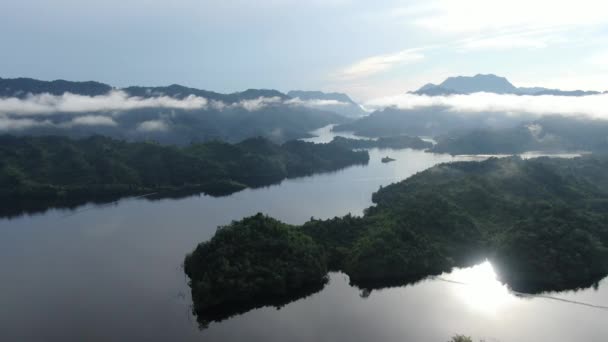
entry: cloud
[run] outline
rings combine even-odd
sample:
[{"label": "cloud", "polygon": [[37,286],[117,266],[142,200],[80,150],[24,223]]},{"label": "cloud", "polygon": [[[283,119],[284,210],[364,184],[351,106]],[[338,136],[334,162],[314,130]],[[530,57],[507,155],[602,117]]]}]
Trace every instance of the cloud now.
[{"label": "cloud", "polygon": [[588,63],[594,66],[604,69],[608,69],[608,51],[602,51],[597,53],[590,56],[587,60]]},{"label": "cloud", "polygon": [[91,115],[83,116],[76,117],[67,124],[68,127],[75,126],[117,126],[117,123],[111,117],[107,116]]},{"label": "cloud", "polygon": [[306,107],[315,108],[320,108],[330,106],[348,106],[349,103],[331,99],[330,100],[320,99],[303,100],[298,97],[285,101],[285,104],[290,105],[302,106]]},{"label": "cloud", "polygon": [[169,108],[190,110],[207,108],[208,103],[207,99],[191,95],[183,99],[178,99],[166,96],[148,98],[130,97],[124,92],[120,91],[114,91],[106,95],[96,96],[85,96],[68,93],[58,96],[47,94],[36,95],[28,97],[24,99],[14,98],[0,98],[0,113],[7,114],[22,114],[29,115],[63,113],[100,112],[107,111],[123,111],[144,108]]},{"label": "cloud", "polygon": [[608,4],[601,0],[581,0],[577,1],[557,0],[537,0],[533,1],[521,0],[504,1],[500,0],[462,0],[458,1],[446,0],[436,0],[428,5],[427,10],[414,20],[415,24],[423,29],[446,33],[478,33],[516,28],[537,28],[587,26],[605,23],[608,19],[605,14],[608,10]]},{"label": "cloud", "polygon": [[140,123],[137,127],[136,130],[140,131],[141,132],[163,132],[168,130],[169,128],[168,126],[164,121],[160,120],[148,120],[150,121],[145,121]]},{"label": "cloud", "polygon": [[513,32],[490,35],[480,36],[468,38],[456,43],[456,48],[462,51],[483,50],[501,50],[525,48],[528,49],[538,49],[545,48],[554,43],[565,42],[564,38],[557,35],[558,30],[539,30],[537,31]]},{"label": "cloud", "polygon": [[[328,106],[348,105],[340,101],[330,100],[302,100],[298,98],[284,100],[279,97],[261,97],[230,103],[191,96],[181,99],[164,96],[146,98],[136,97],[130,97],[122,91],[115,91],[106,95],[100,96],[85,96],[68,93],[59,96],[44,94],[27,97],[23,99],[14,97],[10,98],[0,98],[0,130],[21,130],[38,126],[45,126],[59,128],[69,128],[77,126],[117,126],[118,124],[113,117],[118,112],[147,108],[155,108],[193,110],[215,110],[219,111],[241,109],[251,112],[262,110],[270,106],[299,106],[313,108],[322,108]],[[165,131],[170,129],[163,120],[142,121],[137,127],[137,131]],[[56,123],[40,118],[64,113],[76,115],[73,119],[66,122]],[[18,116],[28,116],[27,120]],[[84,113],[90,113],[90,115],[78,115]]]},{"label": "cloud", "polygon": [[430,107],[444,107],[453,112],[462,113],[483,113],[492,112],[513,115],[530,114],[539,116],[557,114],[561,115],[582,116],[597,119],[608,119],[608,94],[603,94],[581,97],[559,96],[530,96],[504,95],[489,93],[475,93],[470,95],[432,96],[408,94],[381,98],[369,101],[365,104],[366,108],[380,109],[388,107],[395,107],[401,109],[412,109]]},{"label": "cloud", "polygon": [[52,123],[47,120],[40,121],[42,120],[24,119],[19,119],[11,118],[4,116],[0,115],[0,131],[21,130],[37,127],[48,126],[52,126]]},{"label": "cloud", "polygon": [[257,111],[271,105],[281,104],[282,102],[281,97],[259,97],[259,98],[248,100],[243,100],[233,105],[233,107],[241,107],[248,111]]},{"label": "cloud", "polygon": [[409,64],[421,61],[425,58],[424,54],[421,52],[425,48],[414,48],[412,49],[403,50],[396,53],[386,54],[369,57],[354,63],[340,71],[336,74],[336,78],[346,80],[352,80],[371,76],[383,72],[387,71],[397,66]]}]

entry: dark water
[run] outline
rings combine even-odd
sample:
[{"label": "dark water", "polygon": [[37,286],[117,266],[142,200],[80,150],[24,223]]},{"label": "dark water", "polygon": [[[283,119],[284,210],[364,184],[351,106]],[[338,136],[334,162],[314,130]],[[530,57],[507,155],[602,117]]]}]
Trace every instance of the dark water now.
[{"label": "dark water", "polygon": [[[259,212],[263,212],[292,224],[303,223],[311,217],[326,218],[349,213],[360,215],[371,203],[371,194],[380,187],[408,177],[437,163],[460,159],[478,159],[473,156],[456,158],[409,150],[372,150],[370,165],[352,167],[338,172],[291,180],[267,188],[244,191],[225,198],[195,197],[178,200],[124,200],[115,205],[101,207],[87,206],[76,212],[52,210],[44,214],[0,221],[0,341],[358,341],[445,341],[453,334],[462,333],[492,341],[537,342],[606,341],[608,337],[608,311],[544,298],[517,298],[492,279],[491,265],[486,264],[444,276],[468,284],[464,285],[437,279],[425,281],[416,285],[373,292],[368,298],[362,298],[358,289],[349,287],[344,274],[332,274],[330,283],[323,291],[278,310],[271,308],[258,309],[199,331],[195,319],[191,316],[189,291],[180,266],[184,256],[199,242],[211,238],[217,226]],[[597,290],[591,289],[575,293],[559,293],[552,296],[608,306],[608,283],[605,279]],[[395,162],[384,164],[379,160],[386,155],[396,158]]]}]

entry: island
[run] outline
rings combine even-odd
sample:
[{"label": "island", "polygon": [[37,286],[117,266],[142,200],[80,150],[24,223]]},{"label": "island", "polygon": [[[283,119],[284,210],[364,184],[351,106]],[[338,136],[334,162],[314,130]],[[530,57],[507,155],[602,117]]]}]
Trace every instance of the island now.
[{"label": "island", "polygon": [[533,293],[590,287],[608,274],[608,172],[608,156],[591,155],[572,159],[542,158],[523,160],[519,157],[493,158],[480,162],[457,162],[438,165],[403,181],[382,188],[371,197],[375,205],[367,209],[361,218],[350,215],[326,220],[312,219],[301,226],[288,225],[259,214],[220,228],[212,239],[202,243],[185,259],[184,266],[192,292],[193,309],[202,327],[253,308],[268,305],[280,305],[314,292],[326,281],[327,271],[340,271],[349,276],[351,284],[369,293],[373,289],[407,284],[460,267],[470,266],[489,258],[497,271],[500,280],[518,292]]},{"label": "island", "polygon": [[128,142],[100,136],[96,136],[77,140],[58,136],[20,137],[5,135],[0,137],[0,200],[4,204],[0,210],[0,217],[44,210],[50,207],[71,207],[91,201],[108,201],[127,196],[150,195],[154,197],[177,197],[200,193],[218,196],[230,194],[248,187],[259,187],[279,182],[284,179],[331,171],[357,164],[365,164],[370,160],[367,151],[354,151],[336,144],[316,144],[300,141],[289,141],[279,146],[263,138],[251,138],[235,144],[217,141],[193,144],[183,147],[162,145],[152,142]]}]

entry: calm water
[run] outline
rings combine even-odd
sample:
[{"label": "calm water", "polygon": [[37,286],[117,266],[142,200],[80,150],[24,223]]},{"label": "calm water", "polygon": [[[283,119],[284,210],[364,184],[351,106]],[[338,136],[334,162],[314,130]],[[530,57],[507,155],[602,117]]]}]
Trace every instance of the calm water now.
[{"label": "calm water", "polygon": [[[325,218],[352,213],[358,215],[371,204],[371,194],[380,187],[408,177],[437,163],[460,159],[471,160],[479,157],[454,157],[409,150],[372,150],[369,165],[352,167],[335,173],[290,180],[271,187],[244,191],[225,198],[195,197],[179,200],[124,200],[115,205],[101,207],[87,206],[74,212],[53,210],[43,214],[0,221],[0,341],[346,341],[445,341],[453,334],[462,333],[492,341],[535,342],[606,341],[608,334],[608,311],[544,298],[520,298],[511,294],[493,279],[491,265],[485,264],[411,286],[375,291],[367,298],[362,298],[358,290],[349,286],[345,276],[337,273],[331,275],[331,282],[323,291],[278,310],[271,308],[258,309],[199,331],[190,311],[189,289],[180,266],[185,254],[193,249],[197,243],[210,238],[218,226],[257,212],[263,212],[292,224],[300,224],[312,217]],[[551,296],[608,306],[608,283],[605,279],[596,290],[555,294]],[[382,164],[380,158],[388,155],[398,160],[392,163]],[[449,282],[444,279],[461,281],[468,285]]]}]

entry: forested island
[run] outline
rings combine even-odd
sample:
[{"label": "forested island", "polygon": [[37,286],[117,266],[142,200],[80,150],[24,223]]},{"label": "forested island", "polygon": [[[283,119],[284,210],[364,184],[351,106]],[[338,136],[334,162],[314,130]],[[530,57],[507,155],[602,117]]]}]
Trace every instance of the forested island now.
[{"label": "forested island", "polygon": [[259,187],[279,182],[284,179],[340,169],[351,165],[368,163],[369,157],[366,151],[354,151],[336,144],[316,144],[299,141],[292,141],[277,145],[263,138],[251,138],[235,144],[216,141],[191,145],[184,147],[166,146],[151,142],[126,142],[99,136],[76,140],[65,137],[50,136],[40,137],[18,137],[6,135],[0,137],[0,200],[3,204],[0,214],[5,216],[57,206],[71,206],[90,201],[104,201],[121,197],[155,193],[157,197],[199,193],[214,195],[225,195],[236,192],[248,187]]},{"label": "forested island", "polygon": [[184,267],[189,279],[194,303],[193,310],[202,326],[260,306],[283,304],[319,289],[326,280],[328,271],[341,271],[349,276],[351,284],[366,290],[406,284],[459,267],[469,266],[487,258],[492,262],[501,280],[517,291],[531,293],[589,287],[608,274],[608,172],[608,156],[592,155],[569,160],[544,158],[525,160],[516,157],[494,158],[481,162],[458,162],[438,165],[401,182],[380,189],[372,198],[375,205],[367,209],[362,217],[347,216],[326,220],[313,219],[301,226],[290,226],[260,214],[220,228],[211,240],[200,244],[185,260]]}]

